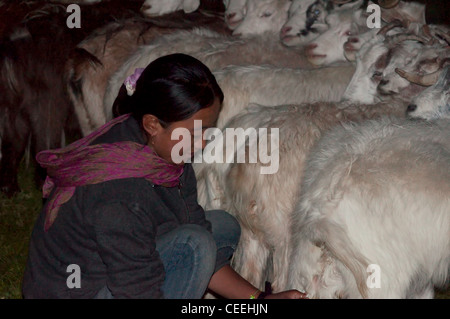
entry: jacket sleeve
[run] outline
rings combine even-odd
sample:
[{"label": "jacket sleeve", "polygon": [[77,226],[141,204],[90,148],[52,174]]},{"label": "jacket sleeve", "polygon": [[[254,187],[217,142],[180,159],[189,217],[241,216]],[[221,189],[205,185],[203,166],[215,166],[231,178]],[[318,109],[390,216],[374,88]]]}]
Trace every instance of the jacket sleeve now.
[{"label": "jacket sleeve", "polygon": [[103,204],[95,208],[91,215],[92,221],[92,227],[100,255],[106,266],[108,276],[107,285],[115,298],[164,298],[161,288],[165,277],[164,267],[156,249],[156,230],[155,223],[150,214],[143,209],[138,203],[125,203],[118,201]]},{"label": "jacket sleeve", "polygon": [[212,230],[210,222],[206,220],[205,216],[205,212],[203,208],[199,204],[197,198],[197,182],[195,174],[191,164],[186,164],[184,170],[185,168],[185,185],[183,185],[182,190],[184,199],[189,211],[190,223],[198,224],[204,227],[211,232]]}]

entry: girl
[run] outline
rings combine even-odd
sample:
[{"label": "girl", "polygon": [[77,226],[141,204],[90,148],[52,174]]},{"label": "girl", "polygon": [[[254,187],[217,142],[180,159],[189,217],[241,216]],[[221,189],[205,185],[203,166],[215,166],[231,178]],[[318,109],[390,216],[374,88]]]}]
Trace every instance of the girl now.
[{"label": "girl", "polygon": [[[41,152],[37,157],[39,163],[47,170],[48,175],[44,188],[44,197],[48,198],[33,230],[23,284],[24,298],[201,298],[208,288],[220,296],[227,298],[304,298],[303,294],[294,290],[269,295],[265,292],[261,292],[241,277],[230,267],[229,262],[240,237],[239,224],[232,216],[223,211],[204,212],[197,202],[196,179],[191,164],[174,162],[172,154],[173,145],[183,141],[171,138],[171,132],[178,128],[188,129],[194,137],[194,120],[202,120],[202,130],[215,125],[224,96],[213,75],[200,61],[183,54],[173,54],[158,59],[128,78],[114,105],[115,113],[124,113],[88,136],[63,149]],[[191,154],[176,154],[186,158],[191,157],[196,150],[206,145],[202,138],[202,145],[191,145]]]}]

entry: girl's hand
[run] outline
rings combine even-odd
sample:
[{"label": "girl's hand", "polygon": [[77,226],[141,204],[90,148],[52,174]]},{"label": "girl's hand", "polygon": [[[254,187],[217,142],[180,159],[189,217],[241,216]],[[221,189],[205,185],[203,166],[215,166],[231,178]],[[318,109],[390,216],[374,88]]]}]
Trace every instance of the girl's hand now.
[{"label": "girl's hand", "polygon": [[306,293],[303,293],[297,290],[287,290],[289,291],[285,291],[277,293],[267,295],[264,299],[309,299]]}]

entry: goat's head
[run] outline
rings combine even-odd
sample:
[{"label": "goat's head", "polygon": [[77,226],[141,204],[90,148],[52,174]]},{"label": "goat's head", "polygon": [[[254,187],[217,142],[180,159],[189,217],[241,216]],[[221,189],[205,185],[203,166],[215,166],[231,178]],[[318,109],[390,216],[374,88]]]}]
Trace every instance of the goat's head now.
[{"label": "goat's head", "polygon": [[431,85],[434,81],[434,84],[430,86],[413,99],[407,109],[406,113],[408,117],[415,118],[420,118],[430,120],[441,118],[445,118],[450,119],[450,66],[448,66],[443,69],[430,74],[419,76],[421,75],[407,73],[398,69],[399,73],[412,81],[418,82],[421,85]]},{"label": "goat's head", "polygon": [[329,27],[328,30],[323,33],[313,41],[306,46],[306,55],[309,61],[314,64],[317,65],[329,64],[338,61],[345,61],[344,50],[343,46],[351,34],[351,28],[353,21],[361,19],[362,10],[358,9],[361,5],[361,1],[357,1],[357,2],[346,5],[344,9],[330,13],[326,18],[326,22]]},{"label": "goat's head", "polygon": [[288,18],[288,10],[292,0],[247,0],[246,7],[246,16],[236,29],[233,31],[233,35],[246,37],[267,32],[278,33]]},{"label": "goat's head", "polygon": [[449,52],[447,48],[439,45],[426,45],[426,39],[414,35],[400,34],[392,37],[403,40],[390,49],[390,60],[383,73],[382,79],[379,84],[377,90],[382,100],[386,97],[392,95],[398,98],[408,101],[425,89],[419,82],[409,81],[407,77],[402,77],[400,73],[395,70],[401,69],[403,73],[412,72],[421,75],[433,73],[442,68],[448,59]]},{"label": "goat's head", "polygon": [[230,30],[233,30],[237,28],[237,27],[242,21],[245,18],[247,9],[246,4],[247,0],[224,0],[224,4],[226,9],[225,12],[225,22]]},{"label": "goat's head", "polygon": [[371,104],[378,101],[377,92],[377,87],[381,80],[383,72],[387,64],[389,56],[389,49],[384,42],[385,37],[382,35],[376,35],[375,37],[365,43],[357,53],[356,56],[356,70],[343,96],[343,99],[360,103]]},{"label": "goat's head", "polygon": [[[373,28],[372,29],[367,26],[367,20],[368,16],[366,12],[361,11],[355,12],[350,29],[350,36],[343,46],[345,58],[349,61],[356,61],[356,54],[361,48],[363,44],[373,38],[376,34],[385,35],[390,31],[395,28],[404,26],[402,22],[398,20],[395,20],[390,23],[386,24],[382,21],[380,21],[382,25],[384,25],[381,29]],[[373,4],[370,1],[369,4]]]},{"label": "goat's head", "polygon": [[325,19],[328,14],[325,2],[322,0],[299,0],[293,1],[289,11],[289,17],[287,22],[283,26],[280,32],[280,40],[287,46],[298,46],[310,42],[328,29],[328,25],[325,23]]}]

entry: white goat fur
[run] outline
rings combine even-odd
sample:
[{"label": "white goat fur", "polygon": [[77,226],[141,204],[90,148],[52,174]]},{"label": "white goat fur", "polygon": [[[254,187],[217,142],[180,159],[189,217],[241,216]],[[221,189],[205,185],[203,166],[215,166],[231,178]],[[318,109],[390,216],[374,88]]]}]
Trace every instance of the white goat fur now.
[{"label": "white goat fur", "polygon": [[300,69],[282,68],[270,66],[230,66],[214,72],[216,78],[225,95],[221,111],[217,121],[217,125],[220,129],[231,118],[244,109],[248,104],[253,103],[264,105],[273,105],[290,104],[306,102],[325,101],[340,101],[344,92],[354,73],[354,68],[351,64],[342,66],[328,67],[308,70]]},{"label": "white goat fur", "polygon": [[[321,34],[326,31],[329,27],[325,22],[327,16],[329,12],[325,7],[325,1],[319,2],[315,0],[293,0],[289,10],[289,17],[287,21],[283,26],[280,36],[283,43],[288,46],[300,46],[308,43],[315,39]],[[316,19],[312,25],[314,32],[312,32],[310,28],[306,29],[306,24],[308,20],[308,10],[317,11]],[[315,5],[314,6],[310,8],[311,5]]]},{"label": "white goat fur", "polygon": [[312,147],[323,133],[342,122],[353,121],[376,117],[382,114],[394,114],[402,116],[406,107],[405,103],[384,103],[362,106],[357,104],[317,102],[313,104],[307,104],[266,107],[251,104],[243,113],[232,118],[226,127],[253,128],[279,128],[279,169],[277,173],[269,175],[260,175],[260,169],[263,164],[218,163],[203,165],[193,164],[197,174],[199,203],[207,208],[222,208],[235,215],[241,224],[242,231],[239,245],[234,255],[232,265],[242,276],[258,287],[263,288],[264,280],[270,280],[275,291],[281,291],[287,283],[290,241],[289,229],[293,211],[304,169],[304,164]]},{"label": "white goat fur", "polygon": [[[412,98],[420,93],[424,88],[403,79],[395,72],[395,68],[399,68],[408,70],[417,68],[420,63],[428,56],[423,53],[433,52],[436,54],[441,51],[435,49],[427,50],[420,50],[415,49],[417,43],[409,41],[401,42],[389,38],[385,42],[385,37],[381,35],[377,35],[365,43],[357,53],[356,68],[354,75],[343,96],[343,100],[348,100],[367,104],[374,103],[381,100],[389,100],[393,98],[409,102]],[[385,84],[380,83],[382,79],[389,79],[392,83],[402,83],[387,94],[380,94],[380,92],[385,91]],[[374,76],[377,72],[381,76]]]},{"label": "white goat fur", "polygon": [[240,23],[244,18],[246,14],[246,4],[247,0],[224,0],[225,10],[225,21],[227,25],[230,30],[234,30]]},{"label": "white goat fur", "polygon": [[412,118],[421,118],[423,119],[434,120],[438,118],[443,118],[450,119],[450,66],[447,66],[441,73],[437,82],[422,92],[412,100],[412,104],[417,106],[413,112],[408,112],[408,116]]},{"label": "white goat fur", "polygon": [[[299,52],[284,47],[277,41],[270,40],[265,37],[252,38],[245,41],[229,37],[204,29],[196,29],[192,31],[181,31],[160,38],[150,45],[141,47],[134,55],[130,57],[110,79],[104,100],[104,113],[107,119],[111,118],[111,108],[122,84],[127,76],[131,75],[135,69],[145,67],[151,62],[159,57],[176,52],[189,54],[201,61],[213,71],[227,66],[231,64],[240,64],[245,65],[250,63],[278,65],[281,71],[270,71],[271,67],[234,67],[225,71],[214,72],[226,96],[235,94],[226,87],[222,87],[221,82],[226,80],[225,75],[229,78],[238,78],[233,73],[243,70],[249,71],[251,70],[260,71],[256,74],[262,75],[262,70],[267,70],[266,75],[277,72],[281,74],[288,73],[292,74],[290,83],[285,86],[285,91],[292,87],[294,80],[299,80],[300,73],[309,74],[307,70],[286,69],[284,72],[280,67],[294,67],[313,68]],[[335,79],[336,83],[329,81],[330,89],[323,85],[321,91],[316,86],[327,79],[323,73],[316,82],[315,94],[309,95],[304,91],[306,97],[314,96],[318,99],[330,95],[330,91],[337,92],[332,96],[333,100],[338,100],[343,93],[343,87],[347,78],[349,82],[354,70],[353,66],[339,67],[343,77],[338,77],[337,72],[332,72],[331,79]],[[273,74],[269,79],[260,78],[258,83],[252,84],[255,86],[265,80],[267,86],[276,81],[276,86],[280,88],[283,82],[276,80]],[[303,78],[295,87],[300,88],[307,83],[307,79]],[[290,95],[294,94],[301,95],[297,92],[287,93]],[[261,53],[261,45],[266,49]],[[184,41],[175,41],[182,38]],[[337,86],[339,90],[333,89]],[[294,72],[299,76],[295,77]],[[308,84],[308,87],[315,87]],[[255,78],[252,82],[257,82]],[[252,87],[249,83],[247,87]]]},{"label": "white goat fur", "polygon": [[[349,5],[344,9],[332,12],[326,17],[326,21],[329,26],[328,30],[321,34],[310,43],[310,45],[317,45],[317,47],[310,51],[310,55],[308,57],[309,61],[317,65],[328,64],[339,61],[345,61],[346,59],[344,55],[344,43],[348,40],[353,21],[357,21],[365,18],[362,15],[362,10],[357,8],[361,3],[358,1],[351,5]],[[315,55],[323,55],[323,57],[318,57]]]},{"label": "white goat fur", "polygon": [[247,0],[246,7],[246,13],[245,17],[238,27],[233,30],[233,35],[240,35],[244,37],[248,37],[258,35],[267,32],[271,33],[274,37],[278,38],[278,34],[284,24],[288,18],[288,11],[292,0]]},{"label": "white goat fur", "polygon": [[190,13],[198,9],[200,5],[200,0],[163,0],[165,1],[157,0],[145,0],[141,9],[144,15],[146,15],[150,17],[159,16],[180,10],[182,10],[186,13]]},{"label": "white goat fur", "polygon": [[[325,134],[312,151],[305,167],[301,190],[292,221],[292,254],[289,260],[290,268],[287,288],[305,289],[312,298],[433,298],[433,286],[444,286],[448,280],[450,257],[450,123],[446,120],[430,123],[409,122],[402,120],[384,118],[376,121],[368,121],[360,125],[348,125],[334,129]],[[380,266],[380,287],[369,289],[367,285],[369,263]]]}]

